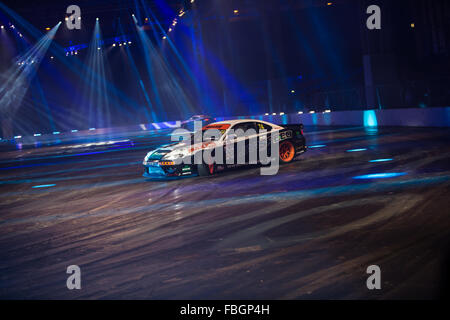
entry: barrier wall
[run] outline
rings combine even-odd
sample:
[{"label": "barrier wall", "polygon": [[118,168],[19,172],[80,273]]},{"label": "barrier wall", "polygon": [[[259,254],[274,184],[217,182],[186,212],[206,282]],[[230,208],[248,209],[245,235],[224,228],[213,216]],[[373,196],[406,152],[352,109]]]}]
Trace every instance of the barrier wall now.
[{"label": "barrier wall", "polygon": [[302,123],[308,126],[395,126],[418,127],[450,127],[450,107],[444,108],[427,108],[421,109],[417,108],[405,109],[367,110],[365,111],[346,111],[323,113],[288,114],[284,115],[252,117],[256,119],[260,119],[279,124],[298,123]]},{"label": "barrier wall", "polygon": [[38,133],[34,135],[28,136],[17,135],[9,139],[1,139],[0,143],[11,143],[23,145],[52,143],[64,143],[81,141],[94,140],[97,138],[104,140],[106,138],[113,139],[123,138],[129,136],[143,134],[150,131],[169,130],[180,127],[181,123],[179,120],[175,122],[167,122],[144,124],[120,127],[102,128],[93,128],[86,130],[74,130],[62,132],[44,133]]},{"label": "barrier wall", "polygon": [[[279,124],[289,124],[302,123],[306,126],[364,126],[368,127],[377,126],[432,127],[450,127],[450,107],[443,108],[424,108],[372,110],[360,111],[343,111],[324,113],[308,113],[300,114],[296,113],[281,115],[271,115],[228,117],[217,117],[216,121],[236,119],[258,119]],[[180,126],[180,121],[175,122],[167,122],[137,125],[133,126],[86,130],[41,134],[38,136],[18,136],[11,139],[2,139],[2,143],[9,143],[32,144],[38,142],[43,143],[52,141],[65,142],[80,140],[90,138],[106,136],[113,138],[130,135],[136,133],[167,129],[174,129]]]}]

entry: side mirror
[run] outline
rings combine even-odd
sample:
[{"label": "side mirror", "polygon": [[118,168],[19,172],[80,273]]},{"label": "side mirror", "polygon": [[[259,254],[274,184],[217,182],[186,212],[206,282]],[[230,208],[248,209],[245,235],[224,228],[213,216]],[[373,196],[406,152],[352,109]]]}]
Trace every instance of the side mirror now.
[{"label": "side mirror", "polygon": [[188,141],[190,140],[190,134],[183,134],[179,136],[179,142]]}]

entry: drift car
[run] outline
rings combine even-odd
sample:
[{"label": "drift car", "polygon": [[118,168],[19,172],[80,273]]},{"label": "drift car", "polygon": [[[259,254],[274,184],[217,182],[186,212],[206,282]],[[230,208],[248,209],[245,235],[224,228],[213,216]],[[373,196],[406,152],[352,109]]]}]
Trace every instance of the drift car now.
[{"label": "drift car", "polygon": [[[188,139],[161,147],[148,153],[143,162],[145,168],[144,177],[159,177],[163,176],[170,177],[190,175],[196,173],[201,176],[207,176],[230,167],[235,167],[239,165],[228,165],[226,159],[220,164],[213,163],[209,164],[203,162],[196,165],[194,160],[198,152],[202,152],[208,149],[214,153],[217,148],[224,148],[223,153],[224,157],[229,156],[226,150],[231,144],[234,144],[234,160],[238,157],[238,151],[243,149],[237,146],[238,142],[245,146],[245,161],[244,165],[249,163],[251,147],[250,139],[257,138],[258,146],[262,138],[269,142],[274,133],[279,141],[279,162],[282,164],[290,163],[298,155],[306,151],[305,139],[303,135],[303,124],[281,126],[267,122],[258,120],[233,120],[229,121],[217,122],[202,127],[202,135],[203,139],[200,143],[195,143],[194,134],[190,134]],[[220,137],[206,139],[204,133],[211,129],[218,130]],[[255,135],[238,136],[234,133],[239,130],[246,132],[255,132]],[[271,154],[270,146],[270,142],[265,144],[267,154]],[[189,160],[182,163],[181,159]]]}]

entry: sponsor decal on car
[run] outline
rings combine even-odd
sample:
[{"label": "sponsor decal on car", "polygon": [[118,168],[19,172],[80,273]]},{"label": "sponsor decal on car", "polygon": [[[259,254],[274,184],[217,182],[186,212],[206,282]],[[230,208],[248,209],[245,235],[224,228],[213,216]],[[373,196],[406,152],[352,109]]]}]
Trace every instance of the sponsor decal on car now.
[{"label": "sponsor decal on car", "polygon": [[293,134],[292,135],[292,131],[285,131],[280,133],[274,137],[275,141],[281,141],[286,140],[292,138]]},{"label": "sponsor decal on car", "polygon": [[205,149],[209,147],[214,148],[216,146],[215,142],[210,141],[212,142],[205,142],[200,145],[193,146],[193,147],[189,149],[189,152],[192,153],[196,151]]}]

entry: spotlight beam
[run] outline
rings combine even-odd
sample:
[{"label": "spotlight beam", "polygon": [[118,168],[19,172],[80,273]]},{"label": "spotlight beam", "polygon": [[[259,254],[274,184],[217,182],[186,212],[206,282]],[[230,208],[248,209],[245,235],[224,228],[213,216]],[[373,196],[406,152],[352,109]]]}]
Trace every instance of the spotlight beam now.
[{"label": "spotlight beam", "polygon": [[[60,61],[83,82],[86,83],[86,78],[82,75],[86,74],[90,74],[94,71],[87,70],[87,67],[78,59],[67,59],[64,48],[55,43],[48,49],[54,57]],[[123,107],[123,105],[130,105],[137,109],[139,106],[136,102],[108,81],[105,81],[108,92],[117,97],[117,99],[112,99],[111,103],[112,103],[119,109]],[[13,20],[18,21],[18,24],[24,27],[30,35],[36,38],[42,37],[43,33],[13,11],[0,2],[0,9],[3,9]],[[128,113],[124,113],[124,117],[131,117]],[[92,74],[95,79],[99,75]],[[60,26],[61,22],[58,23]]]},{"label": "spotlight beam", "polygon": [[59,22],[55,27],[40,39],[36,45],[35,45],[22,55],[17,57],[16,61],[8,70],[5,74],[6,80],[4,84],[0,88],[0,115],[12,118],[20,106],[25,95],[35,75],[37,70],[51,43],[56,32],[61,24]]},{"label": "spotlight beam", "polygon": [[[142,91],[145,99],[148,105],[148,108],[144,108],[146,117],[149,123],[153,121],[153,119],[156,119],[156,114],[154,113],[153,106],[149,97],[147,91],[140,75],[135,62],[131,54],[129,45],[128,47],[127,45],[126,50],[127,57],[130,62],[132,69],[133,73],[137,79],[137,80]],[[121,33],[124,33],[123,27],[121,23],[119,21],[119,29]],[[149,108],[152,115],[149,114],[149,109],[148,111]]]}]

